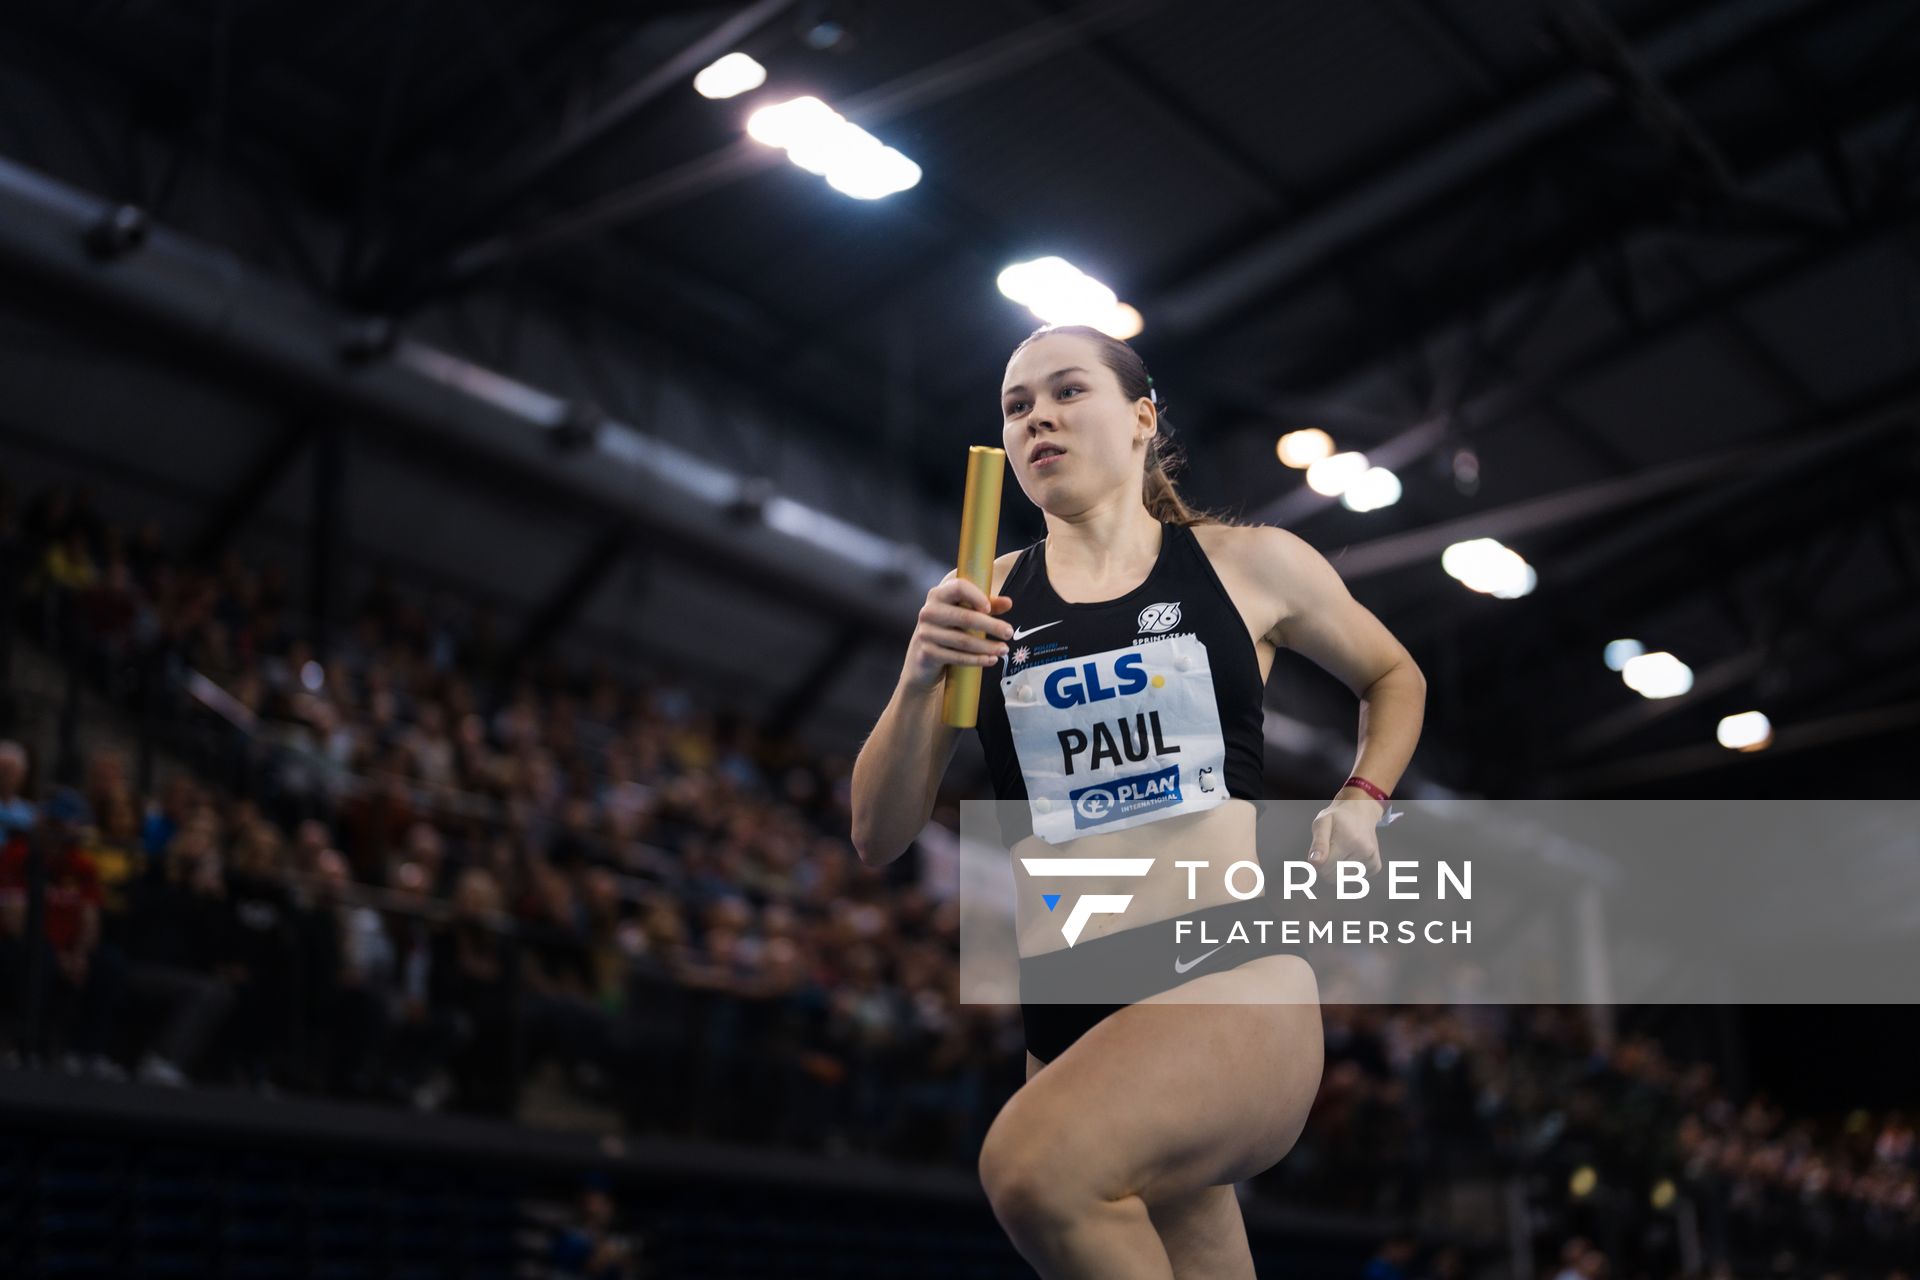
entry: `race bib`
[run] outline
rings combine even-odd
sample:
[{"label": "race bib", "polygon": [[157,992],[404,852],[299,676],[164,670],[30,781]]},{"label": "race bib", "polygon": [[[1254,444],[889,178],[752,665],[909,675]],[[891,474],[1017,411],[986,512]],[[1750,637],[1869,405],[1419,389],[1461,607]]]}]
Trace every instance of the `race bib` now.
[{"label": "race bib", "polygon": [[1034,833],[1052,844],[1097,832],[1122,830],[1169,817],[1213,809],[1227,798],[1224,776],[1225,750],[1206,647],[1188,634],[1040,666],[1005,677],[1001,683],[1012,736],[1029,797]]}]

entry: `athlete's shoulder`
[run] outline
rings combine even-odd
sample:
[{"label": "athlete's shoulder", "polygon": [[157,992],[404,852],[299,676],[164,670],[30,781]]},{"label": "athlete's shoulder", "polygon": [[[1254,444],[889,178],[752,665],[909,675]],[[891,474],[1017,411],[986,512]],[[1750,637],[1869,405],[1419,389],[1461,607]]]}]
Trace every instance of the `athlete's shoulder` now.
[{"label": "athlete's shoulder", "polygon": [[1324,561],[1320,553],[1298,535],[1277,526],[1204,523],[1190,527],[1203,550],[1217,563],[1223,559],[1247,572],[1263,577]]},{"label": "athlete's shoulder", "polygon": [[1210,525],[1195,525],[1192,530],[1225,584],[1248,611],[1259,616],[1263,632],[1294,614],[1325,607],[1348,594],[1338,574],[1328,560],[1308,542],[1288,530],[1269,525]]},{"label": "athlete's shoulder", "polygon": [[[1002,554],[995,558],[992,575],[992,589],[997,593],[1026,548]],[[958,575],[958,569],[948,571],[942,581],[947,582],[954,580]]]}]

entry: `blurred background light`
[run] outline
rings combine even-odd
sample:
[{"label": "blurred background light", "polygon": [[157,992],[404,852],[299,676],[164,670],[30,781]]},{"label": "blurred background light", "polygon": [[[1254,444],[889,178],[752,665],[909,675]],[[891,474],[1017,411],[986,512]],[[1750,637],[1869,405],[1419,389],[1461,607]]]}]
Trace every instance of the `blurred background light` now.
[{"label": "blurred background light", "polygon": [[1635,638],[1621,638],[1609,642],[1603,652],[1603,660],[1609,669],[1617,672],[1622,670],[1627,662],[1645,652],[1645,646]]},{"label": "blurred background light", "polygon": [[1480,538],[1452,544],[1442,553],[1442,566],[1445,572],[1472,590],[1504,599],[1518,598],[1531,592],[1537,583],[1537,573],[1519,554],[1492,538]]},{"label": "blurred background light", "polygon": [[1113,290],[1061,257],[1049,256],[1004,267],[997,277],[997,285],[1002,294],[1026,307],[1037,317],[1049,325],[1088,325],[1121,340],[1137,335],[1143,328],[1143,319],[1136,309],[1119,301]]},{"label": "blurred background light", "polygon": [[730,98],[759,87],[766,82],[767,76],[766,68],[746,53],[732,52],[710,64],[695,76],[693,86],[702,96],[717,100]]},{"label": "blurred background light", "polygon": [[785,150],[794,164],[822,176],[836,189],[858,199],[877,199],[916,186],[923,172],[918,165],[895,149],[884,144],[815,97],[805,96],[755,110],[747,121],[747,132],[755,141]]},{"label": "blurred background light", "polygon": [[1334,444],[1327,432],[1318,428],[1308,428],[1288,432],[1279,438],[1276,448],[1277,457],[1286,466],[1297,469],[1304,469],[1316,462],[1332,455],[1334,451]]},{"label": "blurred background light", "polygon": [[1341,503],[1349,509],[1358,512],[1366,512],[1393,505],[1401,498],[1402,486],[1396,474],[1386,467],[1374,466],[1369,468],[1353,481],[1341,494]]},{"label": "blurred background light", "polygon": [[1732,750],[1757,751],[1766,748],[1773,741],[1770,719],[1761,711],[1751,710],[1722,717],[1717,726],[1716,739],[1720,745]]},{"label": "blurred background light", "polygon": [[1364,453],[1349,451],[1330,455],[1310,464],[1306,470],[1306,484],[1315,492],[1328,497],[1338,497],[1367,471],[1370,465]]},{"label": "blurred background light", "polygon": [[1657,651],[1639,655],[1629,660],[1622,669],[1622,677],[1627,686],[1648,699],[1660,699],[1682,695],[1693,687],[1692,669],[1670,652]]}]

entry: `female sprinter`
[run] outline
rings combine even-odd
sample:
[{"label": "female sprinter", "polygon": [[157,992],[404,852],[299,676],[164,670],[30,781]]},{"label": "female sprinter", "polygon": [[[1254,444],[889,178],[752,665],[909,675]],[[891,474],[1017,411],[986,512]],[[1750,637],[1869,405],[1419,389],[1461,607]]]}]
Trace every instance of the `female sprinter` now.
[{"label": "female sprinter", "polygon": [[[963,664],[998,668],[983,678],[978,727],[999,800],[1026,800],[1035,833],[1015,848],[1058,856],[1208,849],[1214,869],[1255,856],[1255,805],[1262,781],[1262,690],[1278,646],[1294,648],[1344,681],[1361,700],[1355,774],[1312,823],[1310,860],[1379,862],[1376,824],[1414,749],[1423,717],[1425,680],[1402,645],[1348,593],[1328,561],[1284,529],[1225,525],[1189,511],[1168,479],[1158,400],[1142,360],[1126,343],[1075,325],[1038,330],[1013,352],[1001,391],[1004,445],[1023,492],[1045,513],[1046,539],[995,561],[991,595],[953,575],[927,593],[896,690],[857,760],[853,781],[853,843],[870,867],[896,859],[927,821],[959,735],[941,720],[944,669]],[[1267,904],[1233,900],[1218,874],[1199,878],[1196,899],[1169,855],[1144,878],[1054,884],[1071,894],[1132,893],[1125,913],[1090,916],[1071,949],[1038,892],[1018,894],[1015,913],[1029,1074],[985,1136],[979,1169],[994,1212],[1023,1256],[1046,1278],[1223,1280],[1255,1275],[1234,1185],[1279,1162],[1300,1135],[1322,1071],[1323,1039],[1313,970],[1299,957],[1243,941],[1211,951],[1190,942],[1162,969],[1175,916],[1213,921],[1208,937]],[[1032,1002],[1039,987],[1137,964],[1146,950],[1163,979],[1142,999],[1103,1005]]]}]

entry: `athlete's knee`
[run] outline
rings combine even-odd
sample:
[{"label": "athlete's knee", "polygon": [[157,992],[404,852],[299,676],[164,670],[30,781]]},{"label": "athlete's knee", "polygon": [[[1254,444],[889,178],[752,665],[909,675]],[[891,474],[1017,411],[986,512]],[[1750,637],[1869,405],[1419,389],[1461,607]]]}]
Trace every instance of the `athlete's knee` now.
[{"label": "athlete's knee", "polygon": [[979,1173],[984,1191],[997,1217],[1008,1227],[1044,1227],[1072,1219],[1096,1198],[1063,1144],[1054,1140],[1058,1133],[1046,1124],[1026,1126],[1009,1121],[1005,1110],[985,1136],[979,1160]]}]

